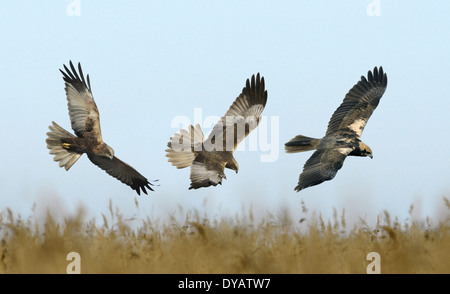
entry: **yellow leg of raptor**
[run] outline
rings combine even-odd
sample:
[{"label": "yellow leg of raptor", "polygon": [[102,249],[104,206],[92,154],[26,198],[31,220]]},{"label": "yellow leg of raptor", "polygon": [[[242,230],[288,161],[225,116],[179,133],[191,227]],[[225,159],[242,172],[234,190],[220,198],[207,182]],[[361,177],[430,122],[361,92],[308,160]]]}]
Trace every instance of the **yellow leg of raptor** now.
[{"label": "yellow leg of raptor", "polygon": [[62,147],[66,149],[70,149],[70,144],[68,143],[62,143],[62,145],[61,143]]}]

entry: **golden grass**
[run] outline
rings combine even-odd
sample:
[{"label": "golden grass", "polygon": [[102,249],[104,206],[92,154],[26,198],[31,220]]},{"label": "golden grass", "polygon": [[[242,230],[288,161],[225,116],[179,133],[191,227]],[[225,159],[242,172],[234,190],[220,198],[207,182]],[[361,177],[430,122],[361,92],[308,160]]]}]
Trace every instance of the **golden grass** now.
[{"label": "golden grass", "polygon": [[[294,222],[286,215],[275,216],[269,215],[256,225],[251,214],[244,220],[211,220],[187,213],[184,225],[173,221],[163,225],[154,224],[147,219],[136,228],[132,228],[120,213],[110,205],[110,216],[103,216],[103,225],[97,225],[95,220],[85,221],[82,210],[76,217],[67,219],[61,224],[57,223],[49,213],[43,226],[15,217],[13,212],[9,210],[0,216],[0,273],[65,273],[69,263],[66,259],[68,253],[74,251],[81,255],[81,273],[164,273],[193,274],[212,273],[216,274],[327,273],[366,273],[366,268],[369,263],[366,259],[368,252],[378,252],[381,257],[381,273],[450,273],[450,216],[432,229],[428,219],[423,223],[413,222],[409,224],[392,221],[388,212],[379,214],[377,225],[372,229],[363,221],[351,228],[347,228],[344,210],[340,216],[335,211],[334,220],[324,221],[320,216],[312,220],[304,219]],[[450,202],[444,197],[445,204],[450,212]]]}]

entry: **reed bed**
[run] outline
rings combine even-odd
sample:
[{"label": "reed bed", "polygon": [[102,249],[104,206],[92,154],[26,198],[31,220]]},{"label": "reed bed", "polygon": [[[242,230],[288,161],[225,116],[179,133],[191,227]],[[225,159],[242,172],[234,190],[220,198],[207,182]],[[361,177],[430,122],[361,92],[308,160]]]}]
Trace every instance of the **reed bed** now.
[{"label": "reed bed", "polygon": [[[379,213],[376,225],[372,229],[363,221],[351,227],[346,224],[345,211],[338,213],[330,220],[325,220],[320,216],[308,219],[292,220],[286,215],[269,215],[258,222],[254,221],[251,211],[245,219],[221,220],[211,220],[200,216],[196,212],[186,213],[186,220],[182,224],[174,220],[161,224],[152,223],[149,219],[142,219],[138,226],[132,226],[117,209],[110,204],[110,215],[104,215],[100,225],[93,219],[85,221],[83,211],[59,224],[49,211],[43,225],[16,216],[10,209],[0,215],[0,273],[25,273],[29,274],[56,273],[65,274],[71,260],[66,260],[69,252],[77,252],[80,257],[80,272],[87,274],[102,273],[193,274],[274,274],[331,273],[366,274],[368,263],[367,254],[376,251],[380,256],[381,273],[391,274],[398,273],[450,273],[450,213],[447,218],[432,227],[428,218],[420,222],[397,222],[386,211]],[[450,201],[444,197],[444,203],[450,211]]]}]

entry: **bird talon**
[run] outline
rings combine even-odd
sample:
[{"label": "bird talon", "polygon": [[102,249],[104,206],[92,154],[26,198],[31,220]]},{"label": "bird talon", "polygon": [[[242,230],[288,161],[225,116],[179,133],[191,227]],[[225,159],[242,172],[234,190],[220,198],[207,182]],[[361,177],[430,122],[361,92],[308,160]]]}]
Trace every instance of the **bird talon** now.
[{"label": "bird talon", "polygon": [[70,149],[71,144],[67,143],[62,143],[61,146],[66,149]]}]

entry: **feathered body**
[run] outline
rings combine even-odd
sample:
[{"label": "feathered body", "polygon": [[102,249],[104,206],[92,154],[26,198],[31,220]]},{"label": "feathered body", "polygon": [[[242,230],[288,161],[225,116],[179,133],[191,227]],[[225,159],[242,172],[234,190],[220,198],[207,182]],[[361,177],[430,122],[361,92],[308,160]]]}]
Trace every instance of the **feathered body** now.
[{"label": "feathered body", "polygon": [[260,121],[262,112],[267,102],[267,93],[264,80],[258,73],[256,77],[253,75],[251,79],[247,79],[246,84],[241,93],[236,99],[226,113],[214,127],[211,133],[205,141],[200,125],[193,126],[189,126],[189,130],[183,130],[171,137],[166,149],[168,161],[178,168],[185,168],[191,165],[191,172],[190,174],[191,184],[189,189],[197,189],[203,187],[215,186],[222,183],[222,179],[226,179],[225,168],[233,170],[237,173],[239,169],[239,165],[233,155],[234,150],[248,135],[252,131],[257,127]]},{"label": "feathered body", "polygon": [[90,161],[123,183],[129,186],[139,194],[141,190],[147,195],[146,188],[153,191],[148,180],[129,165],[116,157],[112,148],[103,142],[101,133],[99,113],[97,106],[93,98],[89,77],[85,80],[80,63],[78,66],[78,73],[71,61],[69,70],[64,64],[65,71],[60,70],[63,75],[72,129],[74,130],[75,136],[54,122],[49,126],[50,132],[47,133],[48,138],[46,139],[47,147],[54,156],[54,160],[59,162],[59,166],[69,170],[82,154],[86,153]]},{"label": "feathered body", "polygon": [[383,72],[383,68],[374,67],[373,73],[369,70],[367,80],[363,75],[359,82],[352,87],[345,97],[341,105],[336,109],[329,122],[326,134],[322,139],[318,139],[299,135],[289,141],[285,145],[285,152],[292,153],[316,150],[305,164],[299,178],[298,185],[294,188],[297,192],[308,187],[314,186],[326,181],[333,179],[337,173],[342,167],[347,156],[373,157],[372,150],[366,144],[361,141],[361,136],[368,120],[378,105],[380,100],[384,93],[387,86],[387,76]]}]

